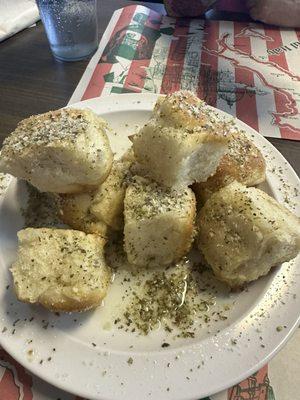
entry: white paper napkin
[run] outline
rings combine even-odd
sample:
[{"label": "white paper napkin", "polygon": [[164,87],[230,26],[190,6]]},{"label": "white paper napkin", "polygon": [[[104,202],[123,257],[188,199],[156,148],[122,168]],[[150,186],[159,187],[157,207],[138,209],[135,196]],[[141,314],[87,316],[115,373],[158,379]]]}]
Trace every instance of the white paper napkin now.
[{"label": "white paper napkin", "polygon": [[34,0],[0,0],[0,42],[8,37],[13,35],[23,29],[30,26],[39,20],[39,14],[38,9]]}]

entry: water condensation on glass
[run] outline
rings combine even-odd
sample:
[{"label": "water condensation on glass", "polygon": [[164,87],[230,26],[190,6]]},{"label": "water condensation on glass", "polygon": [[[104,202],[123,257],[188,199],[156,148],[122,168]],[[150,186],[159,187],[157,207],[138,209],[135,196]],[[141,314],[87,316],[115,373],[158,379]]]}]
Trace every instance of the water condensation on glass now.
[{"label": "water condensation on glass", "polygon": [[42,20],[43,21],[51,48],[54,54],[58,59],[65,60],[76,60],[84,58],[94,52],[98,45],[97,24],[97,17],[96,0],[37,0]]}]

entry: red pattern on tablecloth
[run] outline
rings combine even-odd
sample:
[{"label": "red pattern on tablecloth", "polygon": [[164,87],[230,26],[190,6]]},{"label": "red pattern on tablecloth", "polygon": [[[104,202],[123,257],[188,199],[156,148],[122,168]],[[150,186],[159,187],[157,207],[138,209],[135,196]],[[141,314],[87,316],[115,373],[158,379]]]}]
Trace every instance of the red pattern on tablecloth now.
[{"label": "red pattern on tablecloth", "polygon": [[33,394],[31,389],[32,385],[32,379],[31,375],[27,373],[25,369],[19,364],[8,354],[2,349],[0,349],[0,366],[5,368],[4,372],[0,380],[0,400],[33,400]]},{"label": "red pattern on tablecloth", "polygon": [[[258,119],[258,115],[256,101],[256,96],[249,94],[245,94],[236,103],[236,116],[244,122],[252,127],[256,130],[259,130]],[[240,22],[234,22],[234,46],[240,49],[247,54],[251,54],[252,51],[251,46],[250,37],[241,34],[242,31],[248,27],[248,23]],[[237,67],[235,69],[235,81],[246,85],[249,87],[254,87],[254,72]]]},{"label": "red pattern on tablecloth", "polygon": [[[112,64],[109,63],[109,59],[105,64],[105,62],[97,64],[92,77],[82,98],[82,100],[86,99],[100,96],[105,85],[105,77],[109,72]],[[118,21],[111,35],[111,39],[122,32],[122,29],[126,27],[128,22],[131,18],[135,11],[136,7],[134,6],[132,7],[125,7],[122,11]],[[116,46],[118,43],[116,41]],[[106,60],[103,58],[104,62]]]},{"label": "red pattern on tablecloth", "polygon": [[275,400],[275,398],[272,387],[271,388],[268,373],[268,366],[266,366],[259,370],[259,371],[235,386],[228,390],[228,400]]},{"label": "red pattern on tablecloth", "polygon": [[189,27],[189,23],[184,19],[177,19],[176,22],[174,31],[173,35],[175,39],[171,42],[167,56],[166,67],[165,72],[162,78],[160,93],[165,94],[173,92],[180,90],[181,78],[183,72],[184,64],[184,55],[186,51],[188,37]]},{"label": "red pattern on tablecloth", "polygon": [[[217,89],[218,81],[217,77],[218,71],[218,57],[213,54],[210,50],[216,51],[218,46],[217,41],[219,34],[219,21],[206,21],[204,29],[204,37],[203,46],[201,54],[201,58],[198,81],[199,80],[197,89],[196,89],[198,97],[204,100],[209,104],[216,107],[217,99]],[[207,86],[207,81],[209,81],[209,89]],[[212,79],[207,77],[212,76]],[[209,72],[211,75],[208,74],[208,70]]]}]

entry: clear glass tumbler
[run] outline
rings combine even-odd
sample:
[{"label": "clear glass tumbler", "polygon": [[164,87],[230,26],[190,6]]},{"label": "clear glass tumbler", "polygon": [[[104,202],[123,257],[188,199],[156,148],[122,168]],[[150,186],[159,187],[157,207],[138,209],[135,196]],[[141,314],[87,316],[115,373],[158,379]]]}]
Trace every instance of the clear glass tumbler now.
[{"label": "clear glass tumbler", "polygon": [[58,59],[64,61],[75,61],[83,59],[92,54],[98,47],[97,7],[97,0],[36,0],[47,35],[53,55]]}]

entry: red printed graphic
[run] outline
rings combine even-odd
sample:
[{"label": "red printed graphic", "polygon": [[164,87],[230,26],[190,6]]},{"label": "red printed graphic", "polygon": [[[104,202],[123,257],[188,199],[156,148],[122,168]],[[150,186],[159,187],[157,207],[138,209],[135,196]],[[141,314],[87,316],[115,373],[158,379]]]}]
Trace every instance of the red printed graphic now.
[{"label": "red printed graphic", "polygon": [[[196,30],[195,19],[191,30],[191,19],[176,19],[163,16],[142,6],[130,6],[123,9],[91,79],[86,88],[83,99],[95,97],[102,94],[150,91],[164,93],[170,93],[184,87],[194,91],[209,104],[215,106],[220,98],[226,107],[225,110],[259,131],[261,117],[265,136],[274,136],[274,126],[278,127],[275,132],[280,132],[282,138],[300,140],[300,77],[297,71],[290,71],[286,60],[282,37],[286,31],[273,27],[263,29],[262,25],[236,22],[228,24],[224,21],[200,21]],[[266,102],[267,112],[261,113],[257,108],[257,96],[265,96],[272,100]],[[251,44],[252,39],[263,42],[258,56]],[[294,57],[298,49],[295,44],[290,50],[295,52],[288,57]],[[227,59],[226,63],[219,63],[220,58]],[[226,68],[229,62],[233,68]],[[263,57],[261,49],[266,49]],[[299,40],[299,29],[296,33]]]},{"label": "red printed graphic", "polygon": [[256,373],[252,375],[244,381],[228,390],[228,400],[275,400],[274,393],[269,381],[268,374],[268,367],[266,366],[260,370]]},{"label": "red printed graphic", "polygon": [[134,57],[131,64],[127,75],[124,82],[124,88],[130,90],[140,92],[144,86],[145,80],[147,75],[147,71],[146,69],[149,65],[155,43],[155,40],[151,40],[151,36],[153,36],[153,32],[149,33],[150,30],[158,32],[161,24],[162,16],[157,19],[157,14],[151,10],[145,22],[144,27],[140,35],[140,37],[136,45]]},{"label": "red printed graphic", "polygon": [[[280,123],[282,117],[284,117],[287,115],[294,116],[299,114],[296,103],[292,95],[284,90],[280,90],[280,88],[276,88],[274,92],[277,113],[274,113],[275,123],[279,125],[282,137],[289,139],[295,139],[295,131],[292,126],[287,123]],[[273,28],[267,28],[266,26],[265,31],[266,35],[274,40],[272,42],[268,41],[267,43],[268,49],[280,48],[283,44],[279,29]],[[269,55],[269,60],[276,64],[280,67],[288,74],[288,67],[284,51],[280,53],[275,55]],[[300,81],[300,77],[298,77],[298,81]]]},{"label": "red printed graphic", "polygon": [[[105,85],[105,76],[110,70],[112,64],[108,63],[99,63],[96,67],[93,74],[91,79],[83,95],[82,100],[83,100],[100,96]],[[128,7],[125,7],[122,11],[118,21],[114,28],[109,42],[107,47],[111,46],[111,42],[113,38],[127,26],[128,26],[135,11],[138,6],[132,6]],[[120,45],[122,38],[117,37],[115,40],[115,46]]]},{"label": "red printed graphic", "polygon": [[207,21],[205,26],[204,33],[204,41],[202,49],[201,57],[201,61],[198,86],[197,91],[198,97],[204,100],[212,106],[216,106],[217,98],[217,82],[218,60],[216,53],[218,45],[217,40],[219,36],[219,25],[218,21],[213,22],[211,21]]},{"label": "red printed graphic", "polygon": [[[243,90],[240,97],[238,92],[236,94],[238,100],[240,100],[236,102],[236,116],[244,122],[253,128],[258,131],[258,118],[256,102],[256,98],[254,93]],[[251,48],[250,37],[241,34],[241,32],[245,30],[247,24],[243,23],[239,23],[235,22],[234,27],[234,47],[236,47],[245,53],[251,54]],[[237,67],[235,69],[235,80],[237,84],[241,83],[249,87],[254,87],[254,76],[252,71],[247,70]],[[238,91],[242,89],[237,89]]]},{"label": "red printed graphic", "polygon": [[6,369],[5,370],[0,381],[0,400],[32,400],[33,396],[31,388],[32,386],[32,377],[27,373],[23,367],[19,364],[10,356],[2,349],[0,349],[0,366]]},{"label": "red printed graphic", "polygon": [[[288,51],[291,68],[295,68],[300,46],[300,30],[295,30],[298,40],[290,46],[282,44],[288,42],[288,33],[283,29],[245,22],[208,21],[191,19],[177,19],[163,16],[150,9],[140,6],[128,6],[123,9],[116,22],[110,38],[89,82],[82,83],[86,88],[82,99],[92,98],[105,94],[115,93],[142,92],[169,93],[184,88],[192,90],[209,104],[214,106],[218,103],[226,111],[242,120],[258,131],[263,127],[265,136],[277,136],[279,132],[282,138],[300,140],[300,76],[298,70],[291,71],[285,55]],[[266,109],[259,111],[257,104],[262,104],[266,98]],[[260,47],[257,55],[255,46],[254,42]]]},{"label": "red printed graphic", "polygon": [[[240,29],[240,32],[235,34],[235,38],[242,37],[253,37],[260,38],[267,41],[271,41],[273,40],[272,38],[268,36],[263,34],[253,27],[248,25],[249,24],[244,23],[244,27],[245,28]],[[243,25],[241,22],[239,26]]]},{"label": "red printed graphic", "polygon": [[180,89],[181,77],[183,69],[186,51],[188,34],[189,30],[189,20],[183,19],[178,19],[176,22],[174,34],[173,33],[174,38],[172,41],[167,59],[166,69],[162,81],[161,89],[161,93],[165,94],[174,92]]},{"label": "red printed graphic", "polygon": [[[263,61],[237,47],[232,46],[229,41],[229,34],[224,34],[218,41],[219,46],[217,52],[211,51],[210,52],[228,60],[236,67],[243,68],[243,71],[248,71],[257,75],[261,81],[263,86],[273,90],[275,98],[277,110],[270,110],[270,113],[273,117],[272,124],[276,124],[280,129],[283,138],[300,140],[300,105],[299,96],[296,97],[296,89],[300,87],[300,77],[287,69],[285,57],[278,61],[275,56],[269,61]],[[272,31],[267,31],[267,38],[271,37]],[[284,76],[280,82],[279,76]],[[242,119],[245,117],[240,115],[238,116]],[[278,86],[281,81],[282,87]],[[296,101],[297,97],[298,103]]]}]

